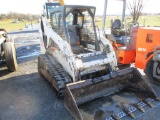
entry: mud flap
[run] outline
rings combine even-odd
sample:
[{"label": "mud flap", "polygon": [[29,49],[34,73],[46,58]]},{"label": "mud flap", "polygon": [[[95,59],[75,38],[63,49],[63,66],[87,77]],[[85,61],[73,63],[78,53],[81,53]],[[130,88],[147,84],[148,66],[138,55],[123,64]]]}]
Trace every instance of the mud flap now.
[{"label": "mud flap", "polygon": [[75,83],[67,84],[64,96],[64,104],[66,108],[76,120],[119,120],[126,117],[126,116],[132,119],[137,117],[135,113],[136,111],[140,111],[141,113],[145,112],[145,106],[153,107],[155,106],[151,103],[154,101],[158,102],[158,100],[157,96],[154,91],[150,86],[144,79],[136,68],[129,68],[127,69],[118,71],[116,74],[112,75],[107,75],[97,78],[88,80],[80,81]]}]

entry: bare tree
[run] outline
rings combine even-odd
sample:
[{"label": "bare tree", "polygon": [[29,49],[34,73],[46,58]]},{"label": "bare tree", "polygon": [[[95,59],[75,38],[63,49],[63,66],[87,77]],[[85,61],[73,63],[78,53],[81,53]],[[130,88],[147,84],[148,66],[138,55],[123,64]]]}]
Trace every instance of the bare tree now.
[{"label": "bare tree", "polygon": [[144,1],[147,1],[145,0],[131,0],[127,2],[127,6],[133,19],[133,22],[136,23],[137,22],[139,17],[142,13],[142,11],[144,7]]}]

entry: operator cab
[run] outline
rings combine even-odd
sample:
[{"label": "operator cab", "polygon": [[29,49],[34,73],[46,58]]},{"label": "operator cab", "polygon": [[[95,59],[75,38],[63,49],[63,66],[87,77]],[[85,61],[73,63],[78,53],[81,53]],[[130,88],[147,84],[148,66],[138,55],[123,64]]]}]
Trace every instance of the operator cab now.
[{"label": "operator cab", "polygon": [[47,20],[48,19],[50,18],[50,14],[53,9],[59,7],[60,5],[60,3],[57,3],[53,2],[55,3],[49,2],[47,4],[46,2],[43,6],[43,15],[46,16]]},{"label": "operator cab", "polygon": [[97,37],[96,32],[94,20],[95,12],[96,8],[95,7],[87,6],[75,6],[69,5],[71,6],[66,5],[55,9],[54,10],[52,13],[51,11],[51,24],[52,28],[62,39],[67,41],[71,46],[73,53],[76,54],[82,53],[91,52],[95,51],[97,46],[98,46],[95,41],[97,41]]}]

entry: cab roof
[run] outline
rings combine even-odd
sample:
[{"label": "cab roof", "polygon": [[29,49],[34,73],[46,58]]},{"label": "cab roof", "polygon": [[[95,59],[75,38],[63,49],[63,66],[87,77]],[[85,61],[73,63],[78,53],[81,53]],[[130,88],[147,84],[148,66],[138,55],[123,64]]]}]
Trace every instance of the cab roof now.
[{"label": "cab roof", "polygon": [[61,6],[56,8],[51,11],[51,14],[55,12],[60,12],[60,10],[63,14],[67,14],[65,13],[72,11],[73,9],[77,9],[81,12],[83,12],[87,10],[92,10],[93,15],[95,16],[96,7],[95,6],[91,6],[79,5],[63,5],[65,6]]}]

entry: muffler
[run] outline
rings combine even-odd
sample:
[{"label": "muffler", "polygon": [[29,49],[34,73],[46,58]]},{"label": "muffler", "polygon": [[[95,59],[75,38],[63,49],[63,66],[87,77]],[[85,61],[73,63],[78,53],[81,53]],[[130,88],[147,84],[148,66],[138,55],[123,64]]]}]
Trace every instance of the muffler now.
[{"label": "muffler", "polygon": [[144,78],[143,78],[139,72],[136,68],[128,68],[124,70],[120,70],[115,73],[108,75],[102,76],[97,78],[81,81],[75,83],[67,84],[66,89],[64,95],[64,104],[66,108],[76,120],[119,120],[123,118],[130,119],[136,118],[136,111],[138,111],[142,113],[146,111],[144,106],[150,107],[154,107],[153,101],[154,103],[154,101],[158,103],[159,100],[157,96],[154,91]]}]

